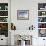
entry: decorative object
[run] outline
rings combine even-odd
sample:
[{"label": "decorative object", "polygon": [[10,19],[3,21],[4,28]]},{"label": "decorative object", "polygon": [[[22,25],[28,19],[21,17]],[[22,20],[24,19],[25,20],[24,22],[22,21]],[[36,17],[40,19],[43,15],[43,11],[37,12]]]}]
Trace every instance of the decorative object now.
[{"label": "decorative object", "polygon": [[46,37],[46,29],[40,29],[39,32],[39,36],[42,37]]},{"label": "decorative object", "polygon": [[46,28],[46,23],[38,23],[38,28]]},{"label": "decorative object", "polygon": [[5,6],[5,10],[8,10],[8,6]]},{"label": "decorative object", "polygon": [[42,12],[42,15],[45,15],[45,12]]},{"label": "decorative object", "polygon": [[0,23],[0,35],[5,35],[5,37],[8,37],[8,23]]},{"label": "decorative object", "polygon": [[29,10],[17,10],[17,20],[29,20]]},{"label": "decorative object", "polygon": [[25,41],[23,40],[21,40],[21,46],[25,46]]},{"label": "decorative object", "polygon": [[34,30],[35,27],[32,25],[30,27],[29,25],[29,30]]},{"label": "decorative object", "polygon": [[46,22],[46,17],[38,17],[38,22]]},{"label": "decorative object", "polygon": [[0,16],[8,16],[8,11],[0,11]]},{"label": "decorative object", "polygon": [[[16,44],[14,45],[18,46],[16,45],[21,46],[28,46],[32,45],[32,36],[30,35],[22,35],[16,34],[15,37],[16,40],[15,41]],[[17,43],[16,41],[17,39]]]},{"label": "decorative object", "polygon": [[27,45],[32,45],[32,36],[28,35],[20,35],[20,37],[24,42],[25,40],[25,45],[27,42]]},{"label": "decorative object", "polygon": [[39,7],[38,5],[38,10],[46,10],[46,3],[38,3]]},{"label": "decorative object", "polygon": [[0,9],[1,11],[1,7],[0,5]]},{"label": "decorative object", "polygon": [[15,27],[13,23],[11,23],[11,30],[16,30],[16,25]]},{"label": "decorative object", "polygon": [[0,22],[8,22],[8,17],[0,17]]}]

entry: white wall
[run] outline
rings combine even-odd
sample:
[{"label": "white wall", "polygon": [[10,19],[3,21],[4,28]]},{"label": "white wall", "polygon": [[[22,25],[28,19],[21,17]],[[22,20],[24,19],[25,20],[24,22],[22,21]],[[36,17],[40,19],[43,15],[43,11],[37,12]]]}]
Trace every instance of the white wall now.
[{"label": "white wall", "polygon": [[[17,30],[27,30],[29,27],[30,26],[33,24],[34,24],[36,28],[37,23],[36,25],[37,21],[37,2],[30,0],[12,0],[11,3],[11,17],[12,15],[11,19],[12,21],[10,22],[13,22],[16,26]],[[29,10],[29,20],[17,20],[17,10]]]},{"label": "white wall", "polygon": [[[38,3],[46,3],[46,0],[11,0],[11,22],[14,23],[14,24],[16,27],[19,33],[19,30],[27,30],[29,27],[30,26],[33,24],[35,26],[35,30],[36,34],[34,36],[38,35],[38,31],[37,33],[38,29],[37,31],[38,23],[38,17],[37,19],[38,15]],[[29,10],[29,20],[17,20],[17,10]],[[42,46],[37,44],[40,43],[42,43],[44,41],[40,40],[43,38],[38,38],[37,41],[34,37],[33,40],[33,46]],[[34,34],[34,33],[33,32],[33,34]],[[37,37],[36,36],[36,38],[37,38]],[[41,41],[42,42],[40,42],[40,41]]]},{"label": "white wall", "polygon": [[[11,21],[12,19],[11,23],[12,22],[16,25],[16,29],[19,30],[25,30],[29,29],[29,26],[34,25],[35,27],[36,30],[37,28],[37,20],[38,10],[37,12],[38,6],[38,2],[45,2],[46,0],[45,1],[43,0],[38,0],[40,1],[36,0],[11,0]],[[29,10],[29,20],[17,20],[17,10]]]}]

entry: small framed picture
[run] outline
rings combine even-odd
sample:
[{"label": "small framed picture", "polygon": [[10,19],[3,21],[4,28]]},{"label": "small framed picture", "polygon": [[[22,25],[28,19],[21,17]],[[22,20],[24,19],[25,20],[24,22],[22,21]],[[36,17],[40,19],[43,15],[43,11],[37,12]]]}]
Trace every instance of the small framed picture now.
[{"label": "small framed picture", "polygon": [[29,10],[17,10],[17,20],[29,20]]}]

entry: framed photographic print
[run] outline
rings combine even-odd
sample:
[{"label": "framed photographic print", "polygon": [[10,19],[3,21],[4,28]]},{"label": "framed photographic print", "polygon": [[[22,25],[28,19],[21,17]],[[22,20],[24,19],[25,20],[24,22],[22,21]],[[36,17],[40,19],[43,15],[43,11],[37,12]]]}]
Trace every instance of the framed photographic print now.
[{"label": "framed photographic print", "polygon": [[29,20],[29,10],[17,10],[17,20]]}]

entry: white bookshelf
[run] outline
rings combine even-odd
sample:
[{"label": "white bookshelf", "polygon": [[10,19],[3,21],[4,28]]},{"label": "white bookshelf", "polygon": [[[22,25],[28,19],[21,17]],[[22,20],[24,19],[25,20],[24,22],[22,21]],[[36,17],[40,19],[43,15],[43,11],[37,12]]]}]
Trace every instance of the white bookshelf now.
[{"label": "white bookshelf", "polygon": [[46,29],[46,28],[37,28],[40,29]]},{"label": "white bookshelf", "polygon": [[42,16],[44,15],[40,16],[37,17],[46,17],[46,15]]},{"label": "white bookshelf", "polygon": [[37,10],[40,11],[46,11],[46,9],[42,10]]},{"label": "white bookshelf", "polygon": [[0,10],[1,11],[9,11],[7,10]]},{"label": "white bookshelf", "polygon": [[0,22],[1,23],[9,23],[7,22]]},{"label": "white bookshelf", "polygon": [[[4,31],[5,29],[5,33],[3,32],[7,38],[8,36],[8,25],[9,21],[8,23],[9,18],[8,17],[8,3],[0,3],[0,27],[2,30],[1,31]],[[1,35],[1,32],[0,33]]]},{"label": "white bookshelf", "polygon": [[40,35],[40,31],[45,31],[46,33],[46,3],[39,3],[38,6],[38,28],[39,36],[42,37],[46,37],[46,35],[41,33]]},{"label": "white bookshelf", "polygon": [[[8,3],[0,3],[0,18],[2,18],[0,19],[0,23],[7,23],[8,22],[7,20],[8,20]],[[5,19],[7,22],[5,22]],[[1,20],[1,19],[3,19]],[[6,19],[7,18],[7,19]]]},{"label": "white bookshelf", "polygon": [[46,22],[37,22],[40,23],[46,23]]},{"label": "white bookshelf", "polygon": [[[46,3],[39,3],[39,7],[38,7],[38,18],[40,21],[37,22],[42,24],[42,23],[44,24],[44,23],[46,23]],[[44,20],[41,19],[45,18]],[[45,7],[43,8],[43,7]],[[44,6],[45,5],[45,6]],[[39,19],[40,18],[40,19]],[[42,20],[42,21],[41,20]],[[44,20],[45,20],[45,21]]]},{"label": "white bookshelf", "polygon": [[7,16],[0,16],[1,17],[9,17]]}]

